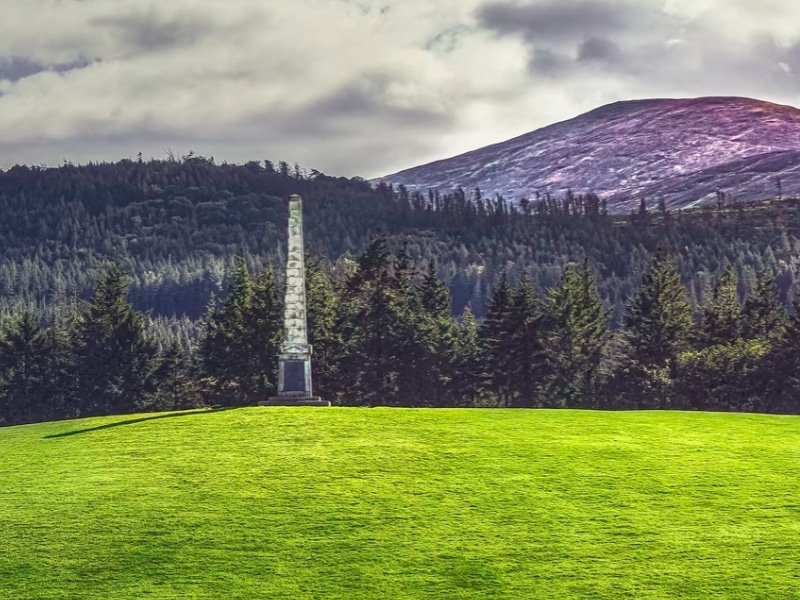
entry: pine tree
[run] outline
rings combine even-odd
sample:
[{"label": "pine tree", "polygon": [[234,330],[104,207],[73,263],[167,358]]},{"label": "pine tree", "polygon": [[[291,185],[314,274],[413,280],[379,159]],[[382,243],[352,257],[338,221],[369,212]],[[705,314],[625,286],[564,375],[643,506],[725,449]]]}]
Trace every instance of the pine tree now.
[{"label": "pine tree", "polygon": [[752,410],[763,412],[800,414],[800,303],[795,303],[793,314],[786,320],[782,336],[774,341],[768,353],[764,358],[759,369],[753,375],[758,391],[756,395],[757,401]]},{"label": "pine tree", "polygon": [[345,349],[345,342],[342,338],[342,312],[340,308],[339,292],[329,274],[330,266],[323,260],[307,256],[306,263],[308,326],[309,343],[313,346],[312,371],[312,381],[315,394],[323,396],[327,400],[337,403],[341,402],[343,396],[348,390],[342,384],[340,373],[340,364],[344,357]]},{"label": "pine tree", "polygon": [[398,300],[397,283],[391,275],[391,261],[385,238],[379,236],[373,239],[359,258],[357,269],[349,278],[345,288],[343,309],[348,313],[342,336],[349,341],[343,366],[344,375],[350,389],[350,397],[356,396],[358,402],[366,404],[398,404],[397,341],[401,334],[401,318]]},{"label": "pine tree", "polygon": [[243,328],[246,334],[243,340],[248,351],[249,359],[247,364],[249,372],[247,376],[250,380],[249,393],[252,398],[257,401],[277,392],[278,355],[283,337],[283,305],[278,295],[272,265],[268,264],[254,283],[251,303],[245,311]]},{"label": "pine tree", "polygon": [[788,316],[786,310],[780,301],[777,285],[775,279],[769,271],[764,270],[757,272],[755,289],[747,297],[742,312],[742,335],[749,339],[762,339],[770,341],[775,341],[781,339],[788,325]]},{"label": "pine tree", "polygon": [[686,288],[681,284],[680,276],[674,263],[662,253],[655,255],[652,265],[643,278],[642,286],[629,305],[625,316],[626,340],[632,350],[632,357],[637,363],[649,368],[657,368],[670,367],[679,353],[688,347],[692,326],[692,309],[688,302]]},{"label": "pine tree", "polygon": [[45,333],[34,320],[30,311],[26,310],[14,318],[0,334],[0,381],[2,388],[0,395],[0,423],[11,424],[32,422],[42,417],[44,410],[42,393],[42,384],[49,374],[41,368],[44,366],[43,356],[45,352]]},{"label": "pine tree", "polygon": [[549,365],[543,343],[544,341],[541,304],[534,291],[531,282],[527,277],[523,277],[511,295],[511,301],[507,324],[508,344],[505,357],[509,365],[509,378],[507,385],[512,391],[510,406],[531,407],[538,406],[540,401],[540,391],[549,372]]},{"label": "pine tree", "polygon": [[479,330],[479,338],[485,359],[483,372],[484,386],[489,393],[499,398],[500,402],[505,405],[509,405],[513,396],[512,379],[512,366],[508,358],[510,350],[512,334],[511,323],[512,297],[512,290],[508,282],[507,275],[503,271],[492,293],[488,308],[487,315]]},{"label": "pine tree", "polygon": [[603,389],[601,405],[634,408],[665,408],[670,406],[670,387],[676,372],[679,354],[688,349],[692,326],[692,311],[675,265],[665,254],[659,252],[643,278],[642,285],[629,304],[624,318],[625,329],[621,337],[621,355],[615,359],[614,371]]},{"label": "pine tree", "polygon": [[263,399],[275,390],[278,351],[282,336],[282,305],[277,296],[272,268],[264,269],[257,282],[252,281],[243,255],[237,255],[236,266],[226,299],[221,307],[212,307],[205,323],[205,332],[200,347],[203,369],[208,381],[212,403],[231,404],[254,402]]},{"label": "pine tree", "polygon": [[409,324],[416,348],[414,354],[419,354],[419,363],[409,371],[409,382],[413,381],[418,389],[417,395],[425,397],[425,403],[435,406],[451,405],[454,401],[451,392],[451,387],[457,340],[454,321],[451,315],[451,301],[449,291],[437,274],[435,261],[429,259],[428,266],[413,300],[408,306],[409,311],[407,320]]},{"label": "pine tree", "polygon": [[451,311],[449,290],[438,276],[436,266],[435,260],[430,259],[420,287],[420,296],[422,308],[429,314],[437,319],[449,317]]},{"label": "pine tree", "polygon": [[247,384],[243,379],[247,376],[250,348],[244,342],[246,335],[244,328],[253,298],[253,282],[242,254],[235,256],[235,268],[226,299],[221,306],[210,306],[204,325],[204,333],[200,347],[200,353],[212,403],[227,404],[243,403],[247,401]]},{"label": "pine tree", "polygon": [[132,412],[145,406],[152,391],[152,373],[155,350],[154,344],[144,335],[144,314],[134,310],[126,299],[128,288],[128,277],[120,263],[113,263],[99,278],[93,297],[77,324],[77,345],[76,349],[79,399],[82,414],[109,414],[119,412]]},{"label": "pine tree", "polygon": [[436,367],[431,359],[431,347],[434,343],[431,336],[430,320],[423,307],[421,293],[416,284],[416,274],[413,262],[408,252],[408,243],[404,242],[394,259],[391,280],[395,321],[393,332],[396,358],[394,364],[396,379],[396,403],[403,405],[431,404],[436,393],[434,382],[437,380]]},{"label": "pine tree", "polygon": [[481,384],[484,377],[484,356],[481,349],[478,324],[470,305],[466,305],[455,331],[455,338],[450,389],[455,404],[465,406],[475,406],[479,403]]},{"label": "pine tree", "polygon": [[565,268],[559,285],[548,292],[546,314],[547,340],[546,347],[554,368],[548,384],[548,394],[552,400],[564,402],[567,406],[590,407],[596,404],[597,379],[603,353],[609,338],[607,322],[608,316],[598,293],[594,276],[587,259],[579,272],[573,267]]},{"label": "pine tree", "polygon": [[159,410],[173,410],[191,408],[202,406],[201,390],[197,384],[198,372],[196,361],[175,339],[156,360],[157,366],[154,371],[154,378],[156,382],[156,390],[154,394],[153,407]]},{"label": "pine tree", "polygon": [[702,311],[701,342],[705,347],[717,344],[732,343],[740,337],[742,325],[742,311],[739,303],[737,290],[738,282],[736,273],[733,267],[729,267],[719,278],[713,289],[711,296],[705,304]]}]

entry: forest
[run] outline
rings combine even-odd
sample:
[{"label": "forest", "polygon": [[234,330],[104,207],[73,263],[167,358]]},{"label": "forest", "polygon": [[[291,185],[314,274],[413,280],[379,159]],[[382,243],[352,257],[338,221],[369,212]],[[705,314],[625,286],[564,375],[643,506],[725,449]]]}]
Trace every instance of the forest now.
[{"label": "forest", "polygon": [[611,215],[597,195],[537,195],[514,206],[500,197],[485,198],[480,190],[422,193],[319,173],[268,161],[231,165],[192,155],[177,159],[107,163],[53,168],[16,166],[0,174],[0,424],[136,411],[254,403],[273,393],[282,325],[281,293],[288,194],[299,193],[304,199],[308,261],[309,324],[314,348],[314,392],[341,405],[565,407],[622,409],[667,408],[798,413],[799,324],[795,307],[800,207],[794,198],[742,204],[723,193],[701,208],[672,213],[657,199],[629,215]]}]

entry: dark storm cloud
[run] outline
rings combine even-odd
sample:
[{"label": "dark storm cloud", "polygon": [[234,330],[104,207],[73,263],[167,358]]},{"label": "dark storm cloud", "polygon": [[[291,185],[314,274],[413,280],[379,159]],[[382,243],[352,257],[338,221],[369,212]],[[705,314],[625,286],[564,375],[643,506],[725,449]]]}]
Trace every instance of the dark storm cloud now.
[{"label": "dark storm cloud", "polygon": [[387,127],[402,127],[405,131],[430,129],[435,130],[452,125],[454,121],[452,114],[442,111],[416,106],[398,106],[390,97],[389,88],[393,81],[388,75],[379,74],[360,78],[344,85],[311,103],[291,110],[279,120],[272,115],[264,115],[264,127],[272,131],[301,137],[318,138],[321,134],[336,135],[353,128],[354,124],[366,131],[371,129],[370,123],[376,132]]},{"label": "dark storm cloud", "polygon": [[569,2],[548,0],[544,2],[536,2],[524,4],[513,2],[495,2],[482,6],[477,13],[479,24],[483,27],[502,35],[519,34],[531,42],[542,42],[568,40],[583,38],[595,34],[605,34],[627,30],[652,20],[655,16],[652,10],[643,6],[626,2],[592,1]]},{"label": "dark storm cloud", "polygon": [[605,63],[611,65],[620,65],[625,62],[625,58],[621,49],[617,44],[607,39],[596,37],[590,37],[579,45],[577,58],[578,62],[591,62],[593,61]]},{"label": "dark storm cloud", "polygon": [[630,2],[626,0],[586,0],[571,2],[546,0],[525,3],[501,1],[483,5],[476,13],[479,25],[501,36],[519,36],[529,48],[529,72],[554,78],[571,76],[579,67],[609,67],[622,71],[636,70],[628,47],[644,38],[666,39],[681,28],[681,23],[647,2]]},{"label": "dark storm cloud", "polygon": [[16,81],[25,78],[43,71],[47,70],[46,66],[24,57],[15,57],[0,58],[0,80],[5,80]]},{"label": "dark storm cloud", "polygon": [[127,47],[137,51],[156,51],[179,47],[190,46],[212,32],[214,28],[213,24],[206,20],[195,17],[180,19],[159,17],[156,13],[152,12],[145,14],[132,14],[127,16],[95,18],[93,24],[102,28],[110,29],[120,40]]},{"label": "dark storm cloud", "polygon": [[528,66],[529,70],[534,73],[551,77],[558,77],[563,75],[572,69],[574,62],[571,56],[546,48],[532,48]]},{"label": "dark storm cloud", "polygon": [[800,44],[775,41],[767,32],[740,35],[732,39],[729,28],[720,27],[719,14],[707,12],[694,17],[678,17],[668,12],[661,3],[641,0],[581,0],[576,2],[549,0],[520,2],[497,0],[479,8],[476,13],[479,24],[485,29],[503,37],[516,37],[524,43],[529,55],[528,70],[533,76],[566,82],[594,73],[613,74],[620,81],[642,88],[641,94],[661,95],[674,93],[703,95],[728,94],[741,95],[745,94],[762,95],[765,90],[783,94],[796,93],[800,88]]},{"label": "dark storm cloud", "polygon": [[65,63],[55,64],[49,65],[40,63],[26,57],[13,56],[4,58],[0,57],[0,80],[5,80],[13,82],[47,71],[62,73],[77,69],[84,68],[92,62],[84,59]]},{"label": "dark storm cloud", "polygon": [[440,111],[415,107],[402,107],[392,103],[389,89],[394,81],[390,76],[382,74],[360,77],[357,81],[350,82],[312,104],[305,112],[315,115],[322,119],[357,118],[384,116],[400,119],[414,125],[432,124],[441,121],[444,116]]}]

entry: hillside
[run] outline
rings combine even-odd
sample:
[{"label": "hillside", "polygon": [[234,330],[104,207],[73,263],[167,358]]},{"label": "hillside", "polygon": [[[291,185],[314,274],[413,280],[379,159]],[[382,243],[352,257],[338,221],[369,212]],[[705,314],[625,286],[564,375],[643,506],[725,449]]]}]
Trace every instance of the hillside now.
[{"label": "hillside", "polygon": [[[455,316],[469,303],[479,317],[484,315],[491,290],[503,270],[514,280],[527,273],[539,292],[558,282],[563,265],[589,257],[597,270],[602,295],[617,320],[651,254],[660,246],[675,249],[683,277],[696,303],[703,288],[728,264],[734,264],[748,286],[758,270],[767,267],[777,276],[784,300],[792,297],[797,269],[797,241],[800,207],[794,202],[753,211],[732,203],[720,215],[698,210],[674,213],[668,223],[658,218],[656,204],[650,201],[649,210],[656,218],[632,227],[627,218],[587,219],[576,205],[559,204],[532,218],[502,204],[445,194],[435,197],[410,195],[378,185],[374,190],[364,180],[337,178],[273,163],[217,164],[201,157],[185,157],[179,161],[133,161],[52,168],[14,167],[0,175],[0,322],[26,304],[42,319],[48,318],[74,295],[87,299],[100,269],[111,259],[121,259],[132,276],[130,298],[136,307],[160,318],[183,317],[193,321],[204,315],[211,296],[224,297],[232,274],[235,254],[243,251],[252,269],[261,269],[270,260],[281,270],[288,193],[300,193],[304,200],[306,240],[312,253],[329,257],[341,272],[347,259],[363,251],[370,236],[380,231],[387,235],[395,250],[405,242],[412,259],[421,266],[433,258],[452,293]],[[180,322],[181,331],[192,331],[191,322]]]},{"label": "hillside", "polygon": [[0,597],[17,599],[68,598],[467,598],[790,598],[798,592],[800,459],[800,422],[797,418],[689,413],[621,412],[340,409],[248,409],[97,418],[0,429]]},{"label": "hillside", "polygon": [[459,186],[469,189],[478,187],[487,195],[501,194],[510,199],[531,198],[537,193],[564,194],[568,189],[581,194],[593,192],[608,200],[610,211],[627,212],[637,207],[640,199],[663,199],[668,207],[684,207],[715,198],[717,189],[741,200],[759,200],[776,195],[776,178],[781,178],[784,190],[790,193],[800,193],[800,109],[750,99],[713,97],[709,98],[640,100],[614,103],[569,120],[543,128],[510,140],[381,178],[385,182],[423,190],[434,188],[449,191]]}]

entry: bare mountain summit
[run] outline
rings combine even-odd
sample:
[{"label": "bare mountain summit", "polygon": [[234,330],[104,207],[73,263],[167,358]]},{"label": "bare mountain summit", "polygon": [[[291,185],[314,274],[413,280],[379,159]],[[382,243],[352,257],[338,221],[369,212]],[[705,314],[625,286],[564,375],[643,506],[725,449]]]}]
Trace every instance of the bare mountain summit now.
[{"label": "bare mountain summit", "polygon": [[405,170],[378,180],[406,186],[414,190],[438,189],[446,192],[461,186],[465,189],[480,188],[485,195],[501,194],[512,201],[546,192],[559,195],[570,189],[576,193],[593,192],[608,200],[609,208],[617,213],[633,209],[643,196],[652,204],[662,197],[670,207],[687,207],[715,197],[718,190],[738,199],[751,200],[775,197],[779,178],[784,194],[800,194],[800,109],[746,98],[713,97],[693,99],[660,99],[619,102],[509,140],[448,159]]}]

